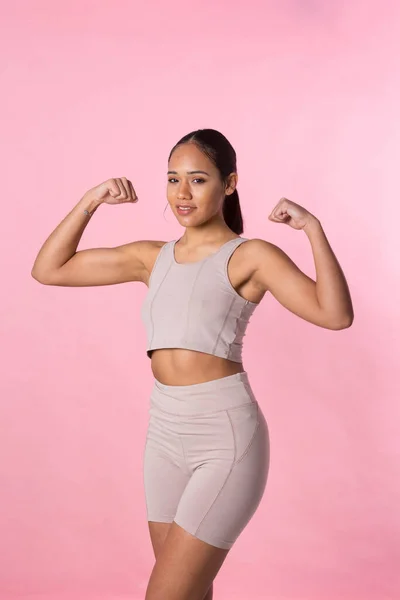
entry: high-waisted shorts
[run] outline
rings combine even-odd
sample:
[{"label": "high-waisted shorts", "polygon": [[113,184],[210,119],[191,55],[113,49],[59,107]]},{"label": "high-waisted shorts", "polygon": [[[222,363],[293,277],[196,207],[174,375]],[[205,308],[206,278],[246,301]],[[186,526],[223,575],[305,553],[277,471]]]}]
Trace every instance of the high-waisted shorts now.
[{"label": "high-waisted shorts", "polygon": [[175,522],[195,537],[219,548],[229,549],[251,519],[260,503],[265,490],[269,468],[270,448],[267,422],[249,384],[247,372],[241,372],[232,375],[198,384],[175,386],[163,384],[156,380],[150,397],[149,420],[144,453],[143,469],[147,516],[148,521],[163,522]]}]

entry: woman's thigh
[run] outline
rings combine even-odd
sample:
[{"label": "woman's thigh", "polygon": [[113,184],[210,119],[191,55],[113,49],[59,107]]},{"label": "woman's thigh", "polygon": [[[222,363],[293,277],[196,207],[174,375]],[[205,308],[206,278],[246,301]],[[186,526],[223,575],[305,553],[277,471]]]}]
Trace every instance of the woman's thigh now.
[{"label": "woman's thigh", "polygon": [[172,524],[168,522],[159,522],[149,521],[148,525],[150,536],[155,558],[157,560],[160,555],[165,541]]},{"label": "woman's thigh", "polygon": [[208,544],[191,535],[173,521],[170,528],[160,553],[153,568],[146,592],[145,600],[210,600],[213,596],[212,584],[224,561],[229,551],[218,548]]}]

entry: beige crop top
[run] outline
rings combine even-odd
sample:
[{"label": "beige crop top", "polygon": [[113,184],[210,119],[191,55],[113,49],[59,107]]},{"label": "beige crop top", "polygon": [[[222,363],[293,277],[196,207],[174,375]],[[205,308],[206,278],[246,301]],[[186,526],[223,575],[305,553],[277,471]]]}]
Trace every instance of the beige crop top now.
[{"label": "beige crop top", "polygon": [[177,348],[190,349],[225,358],[237,362],[242,362],[242,344],[248,322],[258,303],[251,302],[240,296],[233,287],[228,277],[227,268],[229,259],[237,247],[248,238],[237,237],[225,243],[214,253],[199,261],[187,263],[179,263],[175,261],[174,249],[177,239],[164,244],[158,254],[149,279],[149,287],[141,309],[141,317],[147,333],[147,354],[150,358],[153,350],[164,348]]}]

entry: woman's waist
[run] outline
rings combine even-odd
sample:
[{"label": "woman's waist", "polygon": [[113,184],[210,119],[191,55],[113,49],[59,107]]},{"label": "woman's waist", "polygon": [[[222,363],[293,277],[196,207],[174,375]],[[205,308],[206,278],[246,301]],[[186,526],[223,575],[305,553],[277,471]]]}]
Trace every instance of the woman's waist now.
[{"label": "woman's waist", "polygon": [[154,377],[159,383],[171,386],[181,386],[199,384],[233,375],[244,371],[243,363],[236,362],[217,356],[187,349],[175,348],[164,348],[154,350],[151,357],[151,367]]},{"label": "woman's waist", "polygon": [[155,379],[150,398],[150,415],[155,416],[162,420],[172,418],[179,415],[183,417],[202,417],[234,408],[252,405],[259,405],[250,385],[247,372],[244,371],[223,377],[194,384],[182,385],[166,385]]}]

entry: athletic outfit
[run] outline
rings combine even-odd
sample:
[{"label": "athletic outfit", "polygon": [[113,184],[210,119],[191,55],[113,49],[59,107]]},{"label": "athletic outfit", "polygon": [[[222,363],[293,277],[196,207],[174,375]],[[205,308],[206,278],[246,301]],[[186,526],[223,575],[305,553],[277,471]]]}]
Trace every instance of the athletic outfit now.
[{"label": "athletic outfit", "polygon": [[[172,386],[163,384],[156,379],[150,397],[149,418],[143,466],[147,515],[148,521],[165,522],[174,521],[194,536],[217,547],[229,549],[255,513],[265,490],[269,467],[269,433],[266,420],[250,386],[247,373],[243,372],[197,384]],[[258,304],[240,297],[228,279],[228,262],[234,250],[248,238],[237,237],[223,244],[218,251],[199,261],[188,263],[177,263],[174,252],[176,240],[165,243],[159,252],[150,277],[148,291],[142,306],[141,315],[147,334],[147,354],[158,348],[181,348],[194,350],[241,362],[243,340],[248,322]]]}]

